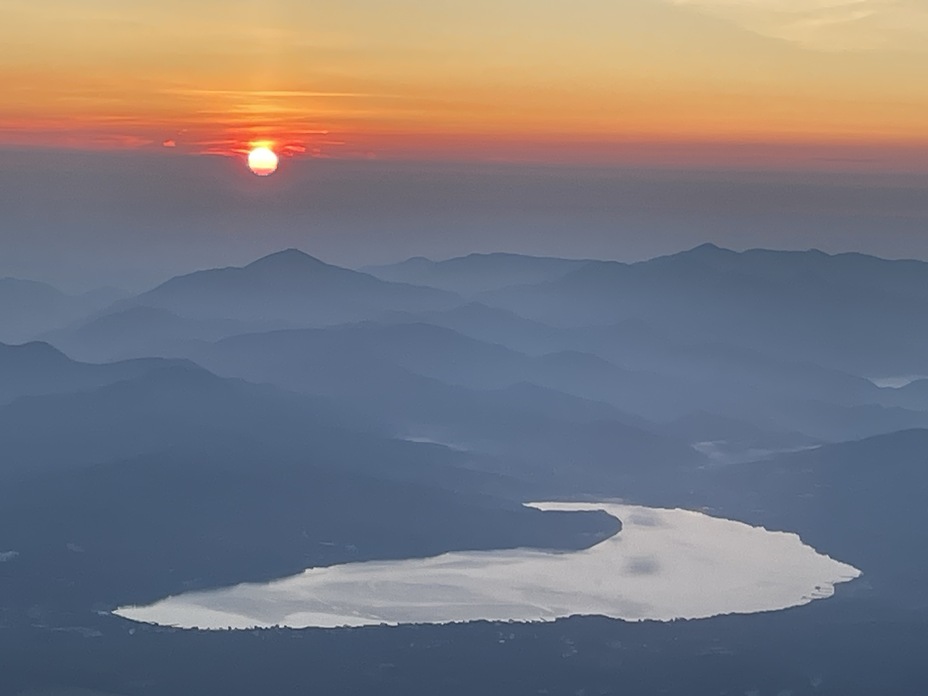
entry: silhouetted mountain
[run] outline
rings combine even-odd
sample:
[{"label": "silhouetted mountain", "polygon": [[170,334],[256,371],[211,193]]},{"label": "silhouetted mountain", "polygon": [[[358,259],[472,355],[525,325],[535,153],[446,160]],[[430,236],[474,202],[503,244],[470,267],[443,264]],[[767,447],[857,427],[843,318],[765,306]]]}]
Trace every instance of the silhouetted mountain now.
[{"label": "silhouetted mountain", "polygon": [[[799,409],[810,417],[808,424],[816,439],[828,430],[838,440],[911,427],[922,422],[901,411],[884,411],[873,428],[853,432],[849,427],[860,420],[848,418],[848,428],[820,427],[808,404],[821,403],[824,421],[832,418],[828,412],[860,406],[911,407],[920,410],[919,402],[893,390],[882,390],[866,379],[808,362],[789,362],[756,350],[717,341],[674,340],[641,319],[629,319],[612,325],[572,328],[555,328],[524,319],[512,313],[473,303],[444,312],[389,316],[383,320],[408,324],[410,319],[451,328],[472,337],[536,355],[546,353],[536,363],[550,366],[541,377],[525,377],[561,390],[616,404],[629,413],[636,413],[652,420],[672,420],[692,411],[702,411],[722,417],[758,417],[753,424],[758,433],[780,428],[768,413],[773,405],[789,414],[795,401],[807,404]],[[597,370],[625,367],[623,382],[595,377]],[[787,437],[787,441],[806,441],[808,437]],[[593,385],[592,390],[577,392],[583,384]],[[766,448],[767,444],[756,442],[751,447]],[[892,422],[893,412],[900,417]]]},{"label": "silhouetted mountain", "polygon": [[[35,473],[42,469],[68,469],[116,459],[127,458],[183,446],[194,448],[205,442],[254,441],[293,443],[311,441],[314,435],[343,421],[352,423],[353,433],[375,428],[354,415],[340,418],[338,414],[352,414],[349,409],[338,409],[328,402],[242,381],[222,379],[191,363],[168,363],[164,366],[137,370],[136,376],[80,391],[21,397],[0,408],[0,441],[8,456],[0,467],[0,472]],[[55,423],[55,438],[47,437],[49,423]],[[134,366],[134,361],[123,365]]]},{"label": "silhouetted mountain", "polygon": [[673,339],[637,318],[612,325],[565,332],[575,337],[575,344],[582,349],[634,369],[652,371],[697,382],[710,383],[717,389],[732,391],[759,389],[765,394],[820,399],[847,405],[874,403],[880,400],[880,391],[867,379],[814,363],[792,361],[769,355],[758,349],[746,348],[714,338],[702,340]]},{"label": "silhouetted mountain", "polygon": [[0,277],[0,341],[11,343],[21,343],[37,338],[42,333],[65,325],[113,301],[119,294],[115,291],[98,291],[75,296],[65,294],[48,284],[32,281]]},{"label": "silhouetted mountain", "polygon": [[910,318],[928,313],[928,300],[924,288],[928,283],[928,263],[886,261],[858,255],[830,256],[817,251],[793,252],[756,251],[737,253],[706,244],[690,251],[635,264],[592,262],[558,280],[537,285],[509,288],[482,295],[481,301],[516,312],[522,316],[553,325],[568,326],[607,324],[629,319],[642,319],[674,340],[722,343],[752,349],[793,362],[812,362],[860,375],[888,373],[920,373],[928,368],[928,327]]},{"label": "silhouetted mountain", "polygon": [[[738,253],[710,244],[704,244],[682,254],[697,259],[718,274],[733,273],[748,274],[755,278],[782,283],[793,281],[801,283],[819,283],[830,286],[838,291],[859,294],[870,291],[894,297],[901,301],[908,299],[928,300],[928,286],[924,283],[928,272],[928,263],[916,260],[888,260],[859,253],[828,254],[815,249],[804,251],[778,251],[763,249],[753,249]],[[668,263],[671,256],[654,261],[658,263]]]},{"label": "silhouetted mountain", "polygon": [[[331,396],[349,403],[361,404],[414,435],[488,452],[500,452],[500,442],[510,442],[513,436],[497,428],[475,427],[480,415],[494,411],[486,402],[478,405],[473,394],[452,396],[447,385],[483,390],[500,390],[523,382],[566,394],[611,405],[616,410],[608,420],[677,439],[683,434],[662,426],[651,427],[646,421],[670,421],[696,411],[745,422],[739,438],[726,446],[741,458],[761,450],[794,448],[821,441],[836,441],[928,425],[928,413],[881,405],[877,399],[881,391],[865,380],[811,366],[793,366],[762,358],[731,360],[732,369],[725,371],[725,358],[745,352],[718,347],[716,359],[708,345],[700,349],[707,355],[695,357],[708,367],[689,376],[669,358],[671,376],[625,370],[597,356],[571,350],[531,357],[499,346],[476,341],[451,330],[420,323],[383,325],[367,323],[326,329],[275,332],[231,338],[215,346],[199,345],[190,356],[220,373]],[[691,428],[686,442],[718,441],[717,433],[698,434]],[[648,448],[629,448],[630,458],[656,463],[657,457],[643,454]],[[560,448],[550,444],[551,435],[541,437],[551,448],[538,456],[547,461]],[[506,406],[506,422],[526,407]],[[605,447],[590,445],[595,460],[605,456]],[[685,463],[693,458],[678,451],[672,460]],[[470,403],[472,411],[448,405]],[[832,402],[819,400],[813,396],[831,397]],[[875,395],[868,403],[865,394]]]},{"label": "silhouetted mountain", "polygon": [[0,343],[0,404],[6,403],[19,397],[72,392],[91,389],[138,377],[151,371],[173,365],[183,365],[187,361],[171,361],[160,359],[142,359],[104,364],[93,364],[74,361],[47,343],[34,342],[20,345],[8,345]]},{"label": "silhouetted mountain", "polygon": [[212,341],[238,334],[282,328],[286,325],[282,322],[246,322],[228,319],[194,319],[183,317],[164,309],[144,306],[135,306],[101,315],[76,325],[49,333],[44,338],[75,358],[94,361],[105,361],[148,356],[169,356],[183,353],[185,344],[195,341]]},{"label": "silhouetted mountain", "polygon": [[[702,461],[702,457],[684,444],[654,434],[640,418],[623,414],[618,409],[536,386],[522,385],[524,373],[534,371],[539,378],[547,378],[558,369],[545,358],[529,358],[495,345],[483,344],[445,329],[423,325],[362,325],[328,329],[282,331],[229,338],[212,346],[200,345],[195,359],[216,372],[337,399],[389,424],[397,435],[438,442],[495,457],[499,472],[551,482],[554,478],[573,489],[591,490],[593,480],[615,492],[621,479],[633,472],[691,466]],[[594,369],[587,375],[579,375],[580,384],[588,383],[589,389],[602,388],[603,374]],[[528,389],[537,402],[527,408]],[[471,388],[476,381],[482,388]]]},{"label": "silhouetted mountain", "polygon": [[[525,381],[584,398],[603,401],[622,409],[629,405],[632,413],[639,413],[649,405],[679,395],[679,383],[651,374],[626,371],[599,357],[576,352],[563,352],[538,356],[529,356],[497,345],[475,340],[452,330],[423,323],[386,325],[367,322],[362,324],[328,328],[273,332],[231,338],[219,343],[216,349],[201,345],[190,355],[211,369],[257,381],[285,380],[284,367],[293,375],[312,376],[314,388],[340,391],[355,383],[358,390],[353,398],[363,399],[367,379],[374,379],[368,392],[397,393],[399,388],[388,388],[387,374],[396,386],[404,382],[410,373],[454,385],[477,389],[501,389]],[[275,380],[268,380],[262,376],[267,368],[277,371]],[[669,409],[686,407],[682,396],[676,404],[668,404]],[[275,355],[276,365],[269,365],[268,355]],[[222,356],[233,356],[234,362],[223,362]]]},{"label": "silhouetted mountain", "polygon": [[628,424],[634,424],[644,429],[649,429],[654,425],[646,420],[622,411],[607,403],[576,396],[528,382],[519,382],[494,393],[508,405],[521,411],[539,413],[554,419],[580,422],[616,420]]},{"label": "silhouetted mountain", "polygon": [[766,401],[759,399],[752,404],[741,409],[740,416],[753,422],[765,424],[771,429],[804,434],[810,438],[833,443],[884,434],[905,429],[928,427],[928,412],[870,404],[854,406],[844,406],[813,400]]},{"label": "silhouetted mountain", "polygon": [[384,310],[419,311],[449,307],[457,301],[454,295],[436,289],[383,281],[366,274],[328,264],[295,249],[289,249],[260,259],[246,266],[206,270],[175,278],[129,302],[135,304],[166,309],[182,316],[201,319],[233,319],[241,321],[279,321],[302,325],[323,325],[358,320]]},{"label": "silhouetted mountain", "polygon": [[565,336],[563,331],[540,323],[525,319],[511,312],[475,302],[470,302],[444,311],[413,313],[389,313],[377,317],[378,322],[403,324],[422,323],[452,329],[466,336],[485,342],[499,344],[518,351],[533,354],[557,351],[573,345],[570,337]]},{"label": "silhouetted mountain", "polygon": [[440,261],[433,261],[419,256],[396,264],[366,267],[362,270],[385,280],[429,286],[454,292],[464,296],[472,296],[485,291],[516,285],[540,283],[558,278],[584,265],[587,261],[547,257],[541,257],[502,253],[476,254]]}]

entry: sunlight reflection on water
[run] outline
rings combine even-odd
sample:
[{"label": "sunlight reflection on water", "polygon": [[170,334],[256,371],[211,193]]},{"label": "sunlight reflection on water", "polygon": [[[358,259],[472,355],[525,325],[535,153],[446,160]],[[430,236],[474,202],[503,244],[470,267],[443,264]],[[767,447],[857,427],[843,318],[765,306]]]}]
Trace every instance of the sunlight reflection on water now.
[{"label": "sunlight reflection on water", "polygon": [[567,553],[525,549],[445,554],[434,558],[354,563],[308,570],[295,576],[263,584],[250,584],[171,597],[146,607],[122,607],[114,613],[131,620],[179,627],[211,629],[287,626],[295,628],[417,623],[444,623],[480,620],[549,621],[573,615],[598,615],[627,620],[667,620],[784,609],[833,595],[834,585],[860,576],[859,570],[817,552],[794,534],[770,531],[692,511],[648,508],[614,503],[538,503],[531,506],[546,510],[604,510],[624,521],[622,532],[586,550]]}]

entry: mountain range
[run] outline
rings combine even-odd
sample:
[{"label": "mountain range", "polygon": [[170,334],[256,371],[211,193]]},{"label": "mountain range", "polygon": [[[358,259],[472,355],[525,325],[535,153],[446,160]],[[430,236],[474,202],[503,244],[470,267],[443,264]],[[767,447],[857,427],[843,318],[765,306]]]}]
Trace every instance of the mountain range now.
[{"label": "mountain range", "polygon": [[[885,569],[885,591],[906,585],[903,559],[882,557],[877,539],[889,526],[907,524],[912,545],[918,543],[921,439],[928,422],[928,330],[921,320],[928,305],[928,264],[813,252],[733,251],[710,246],[635,264],[488,254],[436,262],[421,259],[359,271],[340,268],[290,248],[241,267],[210,269],[174,278],[135,296],[77,298],[37,284],[0,282],[0,304],[11,341],[0,345],[1,552],[17,552],[4,569],[22,603],[41,604],[41,593],[62,595],[69,607],[150,600],[167,592],[275,577],[314,564],[524,545],[579,548],[616,531],[614,520],[600,515],[547,514],[521,507],[528,499],[588,496],[632,499],[659,505],[716,506],[734,517],[800,532],[862,566]],[[856,512],[869,506],[880,521],[868,528]],[[905,516],[892,511],[893,501],[907,501]],[[899,378],[904,387],[878,386]]]}]

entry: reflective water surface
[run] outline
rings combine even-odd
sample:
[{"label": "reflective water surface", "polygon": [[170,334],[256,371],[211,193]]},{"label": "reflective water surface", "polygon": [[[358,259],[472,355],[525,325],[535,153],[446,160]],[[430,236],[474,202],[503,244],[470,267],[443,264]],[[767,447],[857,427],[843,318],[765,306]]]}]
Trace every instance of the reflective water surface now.
[{"label": "reflective water surface", "polygon": [[308,570],[295,576],[263,584],[250,584],[171,597],[146,607],[122,607],[114,613],[136,621],[191,628],[213,629],[285,626],[296,628],[455,622],[481,620],[550,621],[573,615],[598,615],[627,620],[667,620],[784,609],[831,596],[835,585],[859,577],[860,570],[817,552],[794,534],[771,531],[693,511],[649,508],[615,503],[538,503],[531,506],[547,510],[604,510],[622,520],[622,532],[588,549],[569,553],[522,549],[502,551],[451,553],[431,558],[381,562],[362,562]]}]

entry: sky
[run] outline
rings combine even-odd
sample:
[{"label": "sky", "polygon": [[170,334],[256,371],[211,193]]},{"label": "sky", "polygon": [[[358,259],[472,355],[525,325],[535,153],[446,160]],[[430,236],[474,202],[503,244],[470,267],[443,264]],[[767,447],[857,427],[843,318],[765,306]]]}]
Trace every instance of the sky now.
[{"label": "sky", "polygon": [[[926,187],[928,170],[928,7],[923,0],[159,0],[0,0],[0,273],[80,284],[91,277],[122,285],[143,284],[191,267],[243,260],[288,244],[351,266],[417,254],[440,256],[497,249],[631,260],[708,241],[734,246],[810,247],[928,258]],[[281,170],[265,181],[244,172],[245,153],[260,142],[282,154]]]},{"label": "sky", "polygon": [[928,6],[920,0],[426,0],[0,0],[0,74],[6,87],[0,95],[0,140],[9,143],[125,147],[161,146],[165,141],[193,151],[234,152],[259,139],[330,156],[433,155],[476,148],[486,158],[564,143],[645,141],[855,143],[926,147],[928,139]]}]

